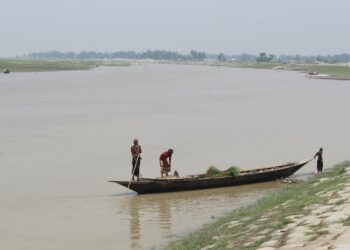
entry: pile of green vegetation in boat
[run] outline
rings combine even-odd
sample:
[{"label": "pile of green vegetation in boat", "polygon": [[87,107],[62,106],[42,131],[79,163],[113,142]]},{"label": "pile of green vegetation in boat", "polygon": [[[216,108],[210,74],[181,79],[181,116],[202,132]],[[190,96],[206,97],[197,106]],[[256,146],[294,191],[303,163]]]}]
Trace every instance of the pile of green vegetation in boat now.
[{"label": "pile of green vegetation in boat", "polygon": [[238,167],[234,166],[229,167],[228,169],[224,170],[223,171],[214,166],[210,166],[207,170],[204,176],[202,177],[206,178],[221,177],[223,177],[236,176],[240,174],[240,170]]}]

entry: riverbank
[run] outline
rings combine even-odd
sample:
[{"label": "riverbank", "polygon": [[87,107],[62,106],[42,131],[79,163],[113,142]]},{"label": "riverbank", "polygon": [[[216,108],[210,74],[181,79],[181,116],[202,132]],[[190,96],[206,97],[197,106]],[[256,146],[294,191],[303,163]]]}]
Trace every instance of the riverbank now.
[{"label": "riverbank", "polygon": [[202,229],[164,247],[164,249],[246,249],[252,250],[295,249],[299,248],[312,249],[350,249],[350,241],[346,239],[350,238],[350,161],[346,161],[304,182],[297,184],[289,184],[282,190],[258,201],[254,205],[242,208],[223,218],[218,219],[215,223],[206,226]]},{"label": "riverbank", "polygon": [[[292,64],[270,63],[256,63],[258,62],[248,63],[234,62],[232,63],[224,63],[223,62],[224,66],[233,67],[248,68],[263,69],[282,70],[286,70],[297,71],[305,73],[307,77],[322,79],[345,80],[350,80],[350,69],[349,65],[339,64]],[[213,66],[216,66],[221,64],[214,63]]]},{"label": "riverbank", "polygon": [[322,79],[343,80],[350,80],[350,64],[290,64],[264,62],[260,63],[256,62],[239,62],[235,61],[231,62],[207,61],[195,62],[194,61],[188,62],[168,62],[167,63],[185,64],[202,65],[221,67],[246,68],[260,69],[281,70],[297,71],[305,73],[306,77]]},{"label": "riverbank", "polygon": [[130,66],[133,62],[123,61],[109,61],[87,60],[45,60],[27,59],[7,58],[5,59],[0,59],[0,68],[1,72],[7,70],[10,72],[38,72],[51,71],[74,70],[86,70],[95,68],[99,66]]},{"label": "riverbank", "polygon": [[[221,67],[246,68],[280,70],[287,70],[303,72],[308,77],[322,79],[345,80],[350,80],[350,66],[343,64],[291,64],[273,63],[267,62],[263,63],[251,62],[237,62],[201,61],[158,61],[160,63],[199,65],[204,65]],[[132,61],[98,60],[63,60],[53,59],[51,60],[35,59],[9,58],[1,59],[0,57],[0,69],[2,72],[6,70],[10,72],[40,72],[49,71],[72,70],[86,70],[95,68],[99,66],[130,66],[136,62],[139,64],[141,61]],[[150,63],[150,61],[143,61],[143,63]],[[153,63],[157,61],[151,61]]]}]

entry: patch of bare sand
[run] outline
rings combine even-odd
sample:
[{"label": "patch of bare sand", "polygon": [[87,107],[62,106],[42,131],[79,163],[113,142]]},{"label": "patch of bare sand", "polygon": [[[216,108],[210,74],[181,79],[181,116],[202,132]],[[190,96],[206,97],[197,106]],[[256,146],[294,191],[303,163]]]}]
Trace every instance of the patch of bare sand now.
[{"label": "patch of bare sand", "polygon": [[[328,204],[314,204],[305,208],[305,212],[309,212],[304,216],[288,216],[293,222],[285,226],[283,229],[271,233],[271,240],[265,242],[260,246],[259,250],[270,250],[274,249],[289,250],[305,249],[312,250],[334,249],[341,250],[350,250],[350,183],[346,183],[342,189],[335,193],[335,195],[341,198],[331,198],[333,195],[329,192],[320,192],[317,195],[329,198]],[[346,174],[350,175],[350,168],[347,167]]]}]

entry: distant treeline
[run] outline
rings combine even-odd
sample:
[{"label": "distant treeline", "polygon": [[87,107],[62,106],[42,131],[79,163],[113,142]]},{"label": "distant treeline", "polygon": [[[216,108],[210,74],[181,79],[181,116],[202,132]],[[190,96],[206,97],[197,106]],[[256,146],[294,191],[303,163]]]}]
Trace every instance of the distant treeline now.
[{"label": "distant treeline", "polygon": [[281,55],[277,56],[272,54],[267,54],[263,52],[257,55],[247,54],[244,53],[239,55],[226,55],[221,53],[216,56],[217,60],[222,61],[234,60],[244,62],[254,61],[259,62],[265,62],[288,63],[314,63],[318,62],[331,63],[346,63],[350,62],[350,55],[345,53],[336,55],[325,55],[327,56],[319,55],[304,56],[300,55]]},{"label": "distant treeline", "polygon": [[32,53],[25,56],[29,58],[48,59],[79,59],[83,60],[88,59],[110,60],[117,59],[141,59],[164,60],[168,60],[187,61],[191,60],[200,61],[207,60],[230,61],[253,62],[270,62],[289,63],[293,62],[300,63],[313,63],[317,62],[334,63],[346,63],[350,62],[350,54],[326,55],[305,56],[299,55],[281,55],[277,56],[272,54],[267,54],[263,52],[256,55],[244,53],[235,55],[229,55],[221,53],[219,54],[208,54],[204,52],[192,50],[189,54],[185,55],[174,51],[158,50],[148,50],[143,52],[128,51],[106,52],[83,51],[78,53],[74,52],[67,52],[53,51]]},{"label": "distant treeline", "polygon": [[90,51],[88,52],[84,51],[79,53],[71,52],[63,53],[65,52],[56,51],[40,52],[28,54],[26,57],[32,58],[47,59],[102,59],[142,59],[165,60],[204,60],[206,57],[206,53],[192,50],[189,55],[183,55],[177,52],[162,50],[148,50],[144,52],[126,51],[120,51],[108,53]]},{"label": "distant treeline", "polygon": [[350,55],[348,54],[343,53],[343,54],[332,55],[328,55],[324,56],[323,55],[309,56],[296,55],[292,56],[288,55],[280,55],[280,56],[276,58],[278,62],[289,62],[293,61],[298,62],[312,63],[316,62],[335,63],[346,63],[350,62]]}]

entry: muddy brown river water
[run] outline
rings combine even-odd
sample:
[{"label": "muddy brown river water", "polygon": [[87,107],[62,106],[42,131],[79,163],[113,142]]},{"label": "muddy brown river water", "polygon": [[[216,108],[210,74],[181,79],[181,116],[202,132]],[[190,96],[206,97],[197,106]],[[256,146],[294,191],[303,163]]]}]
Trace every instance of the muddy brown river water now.
[{"label": "muddy brown river water", "polygon": [[[143,150],[141,169],[142,176],[153,177],[159,175],[158,158],[160,153],[170,147],[174,149],[173,166],[181,175],[203,173],[211,164],[223,169],[233,165],[250,168],[312,157],[320,146],[324,147],[325,167],[349,158],[350,141],[349,137],[350,81],[342,81],[309,79],[296,72],[200,66],[144,64],[130,67],[103,67],[88,71],[1,74],[0,80],[0,249],[14,250],[67,249],[142,249],[156,247],[196,229],[235,209],[248,204],[281,186],[280,182],[273,182],[235,187],[165,194],[137,195],[107,181],[113,179],[129,180],[131,166],[130,147],[134,138],[138,138]],[[315,172],[315,162],[311,162],[301,170],[301,174]]]}]

